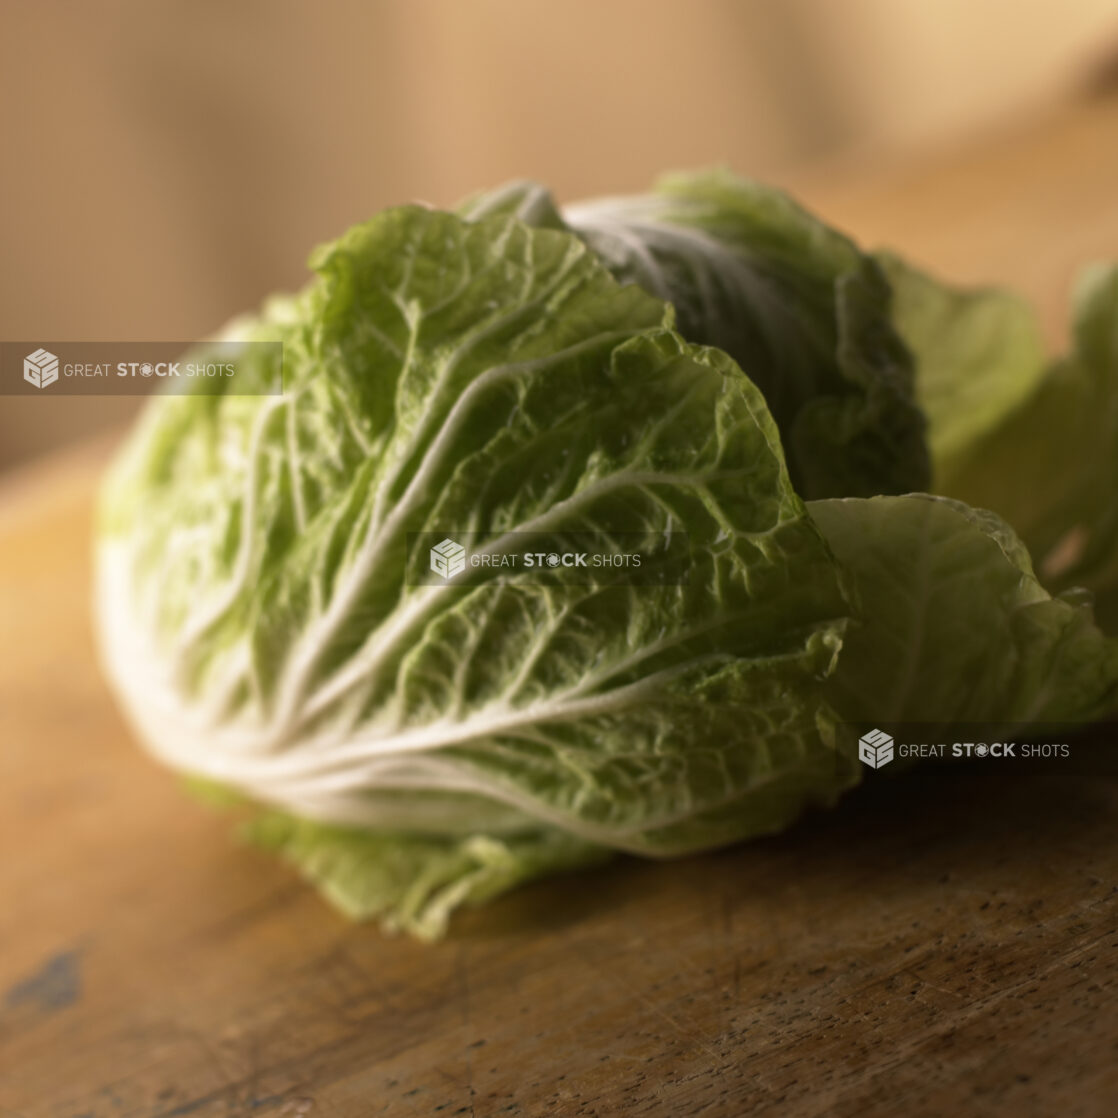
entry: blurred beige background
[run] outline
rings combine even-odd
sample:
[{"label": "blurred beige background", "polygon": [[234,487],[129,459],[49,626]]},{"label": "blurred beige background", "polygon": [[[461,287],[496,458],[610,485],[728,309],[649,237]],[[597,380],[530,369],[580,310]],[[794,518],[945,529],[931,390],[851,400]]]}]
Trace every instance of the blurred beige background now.
[{"label": "blurred beige background", "polygon": [[[1087,88],[1112,66],[1118,46],[1118,5],[1112,0],[566,0],[325,0],[35,0],[0,0],[0,100],[5,172],[0,178],[0,339],[190,339],[204,335],[272,290],[301,285],[309,248],[386,205],[415,198],[443,204],[510,177],[538,177],[565,200],[596,193],[639,190],[662,169],[725,162],[742,173],[796,186],[914,159],[1024,122]],[[0,397],[0,469],[121,420],[137,403],[126,399]]]}]

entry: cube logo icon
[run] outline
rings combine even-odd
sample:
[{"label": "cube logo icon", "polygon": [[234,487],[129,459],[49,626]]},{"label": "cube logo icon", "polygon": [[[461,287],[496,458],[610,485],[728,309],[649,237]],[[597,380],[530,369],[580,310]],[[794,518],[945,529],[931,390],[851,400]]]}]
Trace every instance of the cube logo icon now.
[{"label": "cube logo icon", "polygon": [[39,348],[24,359],[24,379],[39,388],[45,388],[58,379],[58,358],[43,348]]},{"label": "cube logo icon", "polygon": [[859,739],[859,759],[871,768],[878,769],[891,761],[894,756],[894,739],[888,734],[878,729],[873,729]]},{"label": "cube logo icon", "polygon": [[466,565],[465,548],[448,537],[430,550],[430,569],[448,581],[463,570]]}]

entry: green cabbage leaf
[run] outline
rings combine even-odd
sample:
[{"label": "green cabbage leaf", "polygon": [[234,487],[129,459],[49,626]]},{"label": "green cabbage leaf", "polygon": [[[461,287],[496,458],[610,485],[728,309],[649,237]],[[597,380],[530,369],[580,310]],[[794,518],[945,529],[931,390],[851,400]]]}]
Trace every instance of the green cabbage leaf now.
[{"label": "green cabbage leaf", "polygon": [[1068,354],[1052,362],[1045,359],[1034,318],[1023,302],[1006,292],[957,291],[888,257],[886,268],[895,287],[898,326],[918,360],[918,394],[928,412],[937,491],[1000,514],[1022,537],[1046,585],[1057,593],[1080,585],[1094,592],[1099,620],[1110,633],[1118,628],[1118,266],[1100,264],[1083,272],[1074,296],[1073,346]]},{"label": "green cabbage leaf", "polygon": [[1073,591],[1055,599],[1039,584],[1023,543],[999,517],[942,497],[913,496],[810,502],[809,508],[851,581],[859,621],[847,631],[837,669],[828,684],[830,702],[850,723],[922,726],[982,726],[986,732],[1021,730],[1032,726],[1069,727],[1104,718],[1118,709],[1118,641],[1105,637],[1094,623],[1089,595]]}]

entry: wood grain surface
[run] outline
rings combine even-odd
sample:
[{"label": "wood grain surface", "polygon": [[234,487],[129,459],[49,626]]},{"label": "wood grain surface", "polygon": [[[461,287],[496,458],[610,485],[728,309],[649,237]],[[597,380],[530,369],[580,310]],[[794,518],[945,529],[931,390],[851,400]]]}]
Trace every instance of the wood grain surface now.
[{"label": "wood grain surface", "polygon": [[[429,947],[346,924],[280,864],[231,842],[227,820],[184,797],[175,780],[136,750],[97,673],[89,625],[90,497],[106,448],[92,446],[20,475],[0,490],[0,1114],[6,1118],[363,1118],[370,1115],[569,1116],[1112,1115],[1118,1111],[1118,744],[1095,737],[1063,761],[929,766],[893,778],[878,773],[830,814],[814,816],[785,836],[664,865],[625,859],[597,871],[535,885],[457,920],[447,941]],[[1014,279],[1019,256],[1031,262],[1021,276],[1056,329],[1068,260],[1118,254],[1118,110],[1106,104],[1078,107],[1021,135],[901,177],[861,183],[805,183],[805,196],[871,240],[888,240],[961,278]]]}]

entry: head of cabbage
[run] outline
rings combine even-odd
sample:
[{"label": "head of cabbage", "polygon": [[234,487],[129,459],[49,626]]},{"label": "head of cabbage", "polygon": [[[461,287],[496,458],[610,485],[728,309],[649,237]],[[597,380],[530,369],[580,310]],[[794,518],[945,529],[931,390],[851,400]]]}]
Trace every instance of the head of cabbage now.
[{"label": "head of cabbage", "polygon": [[[652,195],[559,211],[542,189],[522,183],[469,201],[455,214],[410,205],[385,211],[313,254],[313,283],[231,327],[226,337],[283,343],[240,371],[237,394],[160,395],[150,406],[104,482],[97,538],[98,629],[105,667],[140,738],[163,762],[258,806],[250,834],[289,857],[347,912],[432,937],[458,904],[485,900],[521,881],[620,851],[656,856],[686,854],[785,827],[810,804],[830,803],[860,775],[850,721],[922,716],[933,703],[944,718],[1091,718],[1108,706],[1118,677],[1118,656],[1077,601],[1050,599],[1004,523],[953,502],[893,495],[928,487],[929,458],[910,354],[894,325],[883,267],[778,193],[719,174],[672,177]],[[414,576],[427,558],[411,537],[462,534],[493,555],[519,537],[577,538],[602,551],[682,539],[684,578],[541,579],[535,572],[480,566],[437,584]],[[987,628],[955,666],[949,650],[978,615]],[[1053,684],[1038,706],[1033,689],[1038,673]]]}]

